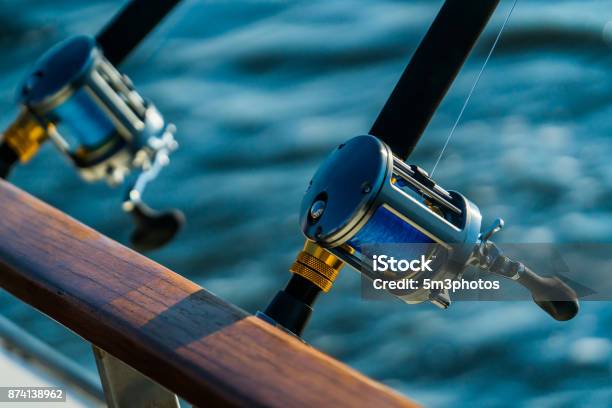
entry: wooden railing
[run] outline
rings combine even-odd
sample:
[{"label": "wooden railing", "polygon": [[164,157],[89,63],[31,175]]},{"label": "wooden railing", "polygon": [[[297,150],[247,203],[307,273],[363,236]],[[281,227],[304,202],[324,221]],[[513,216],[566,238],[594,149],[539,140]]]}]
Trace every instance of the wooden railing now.
[{"label": "wooden railing", "polygon": [[274,327],[225,302],[199,286],[162,266],[106,237],[4,181],[0,181],[0,285],[9,292],[72,330],[90,342],[191,403],[200,406],[231,405],[266,406],[343,406],[410,407],[415,405],[388,388],[364,376]]}]

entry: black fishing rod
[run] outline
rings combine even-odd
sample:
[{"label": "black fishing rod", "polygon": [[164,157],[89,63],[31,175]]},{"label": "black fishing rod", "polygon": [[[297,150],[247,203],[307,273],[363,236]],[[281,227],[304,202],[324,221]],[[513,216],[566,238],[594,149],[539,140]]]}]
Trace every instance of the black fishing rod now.
[{"label": "black fishing rod", "polygon": [[142,196],[146,187],[169,162],[169,154],[179,146],[174,137],[175,127],[165,119],[152,103],[140,95],[128,77],[116,68],[181,0],[131,0],[95,37],[81,36],[70,38],[54,46],[41,57],[29,71],[19,88],[18,99],[21,111],[17,118],[4,133],[0,147],[0,177],[7,178],[16,162],[26,163],[35,155],[46,140],[51,139],[62,154],[68,158],[82,178],[89,182],[105,180],[111,187],[123,183],[127,185],[122,209],[132,215],[136,226],[131,238],[132,244],[139,250],[154,249],[171,240],[184,222],[184,217],[178,209],[158,213],[143,202]]},{"label": "black fishing rod", "polygon": [[499,3],[499,0],[489,0],[471,1],[451,0],[445,2],[411,59],[374,123],[369,133],[377,137],[390,146],[394,153],[405,160],[411,154],[477,41]]},{"label": "black fishing rod", "polygon": [[152,30],[156,28],[165,17],[179,4],[181,0],[131,0],[96,36],[96,40],[109,62],[114,65],[119,65],[141,42]]},{"label": "black fishing rod", "polygon": [[[521,263],[507,258],[489,238],[503,227],[501,219],[487,231],[480,233],[481,216],[477,207],[461,194],[443,189],[421,167],[405,165],[404,160],[410,155],[499,3],[499,0],[446,0],[371,129],[369,135],[354,138],[335,149],[320,167],[310,183],[302,202],[299,221],[307,239],[305,245],[290,269],[292,275],[286,287],[278,293],[260,317],[299,336],[305,328],[319,294],[330,290],[343,264],[347,263],[371,279],[384,278],[371,267],[372,257],[384,244],[409,243],[414,255],[425,254],[434,262],[433,272],[415,276],[415,280],[458,280],[469,265],[516,281],[528,289],[539,306],[557,320],[569,320],[578,312],[577,296],[573,290],[557,278],[541,277]],[[427,300],[442,308],[448,307],[451,301],[447,290],[416,289],[391,293],[408,303],[419,303]]]}]

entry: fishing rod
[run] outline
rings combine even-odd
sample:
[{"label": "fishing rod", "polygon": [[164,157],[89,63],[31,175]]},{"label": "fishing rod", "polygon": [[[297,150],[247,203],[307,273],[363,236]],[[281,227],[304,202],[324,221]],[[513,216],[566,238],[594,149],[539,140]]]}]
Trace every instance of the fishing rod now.
[{"label": "fishing rod", "polygon": [[148,250],[160,247],[172,239],[185,221],[183,215],[179,210],[155,211],[143,202],[143,194],[147,186],[169,162],[169,156],[178,146],[174,136],[176,127],[168,122],[151,101],[146,100],[135,88],[130,79],[116,68],[181,0],[131,0],[95,37],[77,36],[63,41],[51,48],[34,63],[18,88],[17,96],[20,112],[16,119],[6,130],[0,143],[0,177],[7,178],[17,161],[24,164],[34,157],[43,143],[49,139],[70,162],[81,177],[87,182],[106,181],[110,186],[127,185],[122,207],[124,211],[132,215],[135,227],[130,239],[138,250]]},{"label": "fishing rod", "polygon": [[[408,257],[420,254],[433,262],[432,271],[415,272],[411,277],[416,281],[430,280],[437,281],[461,279],[466,268],[474,266],[495,275],[516,281],[530,292],[535,303],[555,319],[562,321],[571,319],[577,314],[579,307],[576,292],[557,277],[542,277],[520,262],[510,259],[489,239],[503,227],[503,220],[497,220],[491,228],[481,231],[481,215],[477,206],[460,193],[443,188],[420,167],[405,163],[498,5],[500,0],[446,0],[377,118],[368,135],[358,136],[338,146],[324,161],[310,182],[300,207],[300,224],[307,241],[290,269],[292,274],[286,287],[278,292],[265,311],[256,313],[263,319],[300,337],[309,319],[318,296],[329,291],[344,264],[348,264],[370,279],[389,278],[372,267],[372,254],[386,244],[401,244]],[[399,291],[390,290],[391,294],[408,303],[431,302],[441,308],[447,308],[451,302],[448,290],[418,288]],[[503,31],[502,27],[491,52]]]}]

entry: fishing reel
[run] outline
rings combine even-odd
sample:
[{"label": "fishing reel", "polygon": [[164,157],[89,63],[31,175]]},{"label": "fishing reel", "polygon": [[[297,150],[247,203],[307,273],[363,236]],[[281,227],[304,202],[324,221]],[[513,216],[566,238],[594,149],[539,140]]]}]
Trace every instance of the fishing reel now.
[{"label": "fishing reel", "polygon": [[[459,280],[468,266],[474,266],[496,275],[511,279],[527,288],[538,305],[557,320],[570,320],[578,311],[577,296],[572,289],[556,277],[541,277],[522,264],[507,257],[490,239],[504,224],[499,219],[490,230],[481,233],[481,215],[477,206],[459,193],[443,189],[423,170],[416,166],[406,164],[395,156],[387,145],[374,136],[359,136],[341,145],[330,154],[315,174],[302,201],[300,213],[301,228],[308,241],[289,271],[325,292],[329,291],[343,263],[347,263],[371,279],[397,280],[408,277],[416,282],[430,281]],[[425,284],[388,292],[407,303],[429,301],[442,308],[448,307],[451,301],[448,290],[427,288]],[[428,259],[432,265],[427,269],[396,274],[378,271],[373,266],[373,256],[385,253],[407,259]],[[286,295],[281,290],[265,314],[273,319],[279,312],[279,305],[287,306]]]},{"label": "fishing reel", "polygon": [[169,163],[169,156],[178,146],[174,138],[175,126],[167,122],[153,104],[142,97],[135,89],[129,78],[119,72],[105,57],[93,38],[85,36],[77,36],[57,44],[40,58],[26,76],[19,89],[18,97],[22,110],[18,118],[4,134],[4,144],[10,148],[21,162],[26,162],[34,155],[45,140],[50,139],[64,156],[69,160],[83,179],[88,182],[105,181],[112,187],[123,183],[127,185],[122,209],[133,216],[136,228],[131,237],[132,244],[142,251],[161,246],[173,238],[185,220],[178,210],[157,213],[141,200],[147,184],[156,178],[161,169]]}]

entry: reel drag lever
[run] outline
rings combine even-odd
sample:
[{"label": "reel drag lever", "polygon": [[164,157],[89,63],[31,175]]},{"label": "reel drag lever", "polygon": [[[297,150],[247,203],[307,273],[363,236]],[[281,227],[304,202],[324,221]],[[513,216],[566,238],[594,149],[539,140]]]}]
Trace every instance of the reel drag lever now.
[{"label": "reel drag lever", "polygon": [[520,262],[512,260],[503,254],[502,250],[489,240],[494,234],[503,228],[504,223],[502,219],[497,219],[492,227],[488,232],[481,234],[480,242],[474,253],[471,263],[481,269],[513,280],[520,284],[531,292],[534,302],[556,320],[561,321],[566,321],[575,317],[579,310],[578,298],[575,291],[557,277],[542,277]]}]

